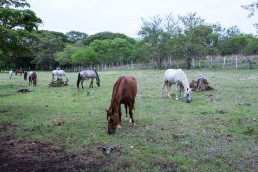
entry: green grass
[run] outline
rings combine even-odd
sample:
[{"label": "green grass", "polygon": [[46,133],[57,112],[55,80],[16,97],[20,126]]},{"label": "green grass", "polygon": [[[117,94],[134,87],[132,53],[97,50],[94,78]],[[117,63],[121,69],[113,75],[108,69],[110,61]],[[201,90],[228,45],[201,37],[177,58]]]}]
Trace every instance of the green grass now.
[{"label": "green grass", "polygon": [[[8,74],[0,73],[0,125],[6,123],[14,123],[15,127],[8,129],[5,134],[14,137],[42,141],[50,141],[76,152],[86,149],[91,151],[91,158],[97,161],[103,161],[103,171],[227,171],[256,171],[257,167],[258,103],[258,70],[185,70],[189,82],[196,79],[201,73],[205,76],[210,84],[216,90],[203,92],[193,92],[192,101],[189,105],[182,99],[176,102],[174,88],[171,89],[172,99],[160,95],[164,70],[127,70],[123,71],[112,71],[100,72],[101,87],[97,87],[94,79],[94,89],[89,89],[89,81],[84,82],[85,90],[76,88],[77,73],[68,73],[70,80],[67,87],[48,87],[51,80],[51,72],[37,72],[38,78],[37,87],[28,86],[28,81],[24,81],[22,76],[16,76],[12,80],[8,80]],[[124,121],[124,107],[122,112],[123,114],[122,128],[113,135],[108,135],[105,109],[109,108],[113,84],[120,75],[133,75],[137,78],[138,91],[134,114],[136,126],[132,127]],[[117,145],[121,147],[107,157],[96,148],[111,145]],[[33,91],[25,94],[16,91],[26,88]],[[104,163],[108,159],[112,163]],[[55,124],[61,122],[60,127]]]}]

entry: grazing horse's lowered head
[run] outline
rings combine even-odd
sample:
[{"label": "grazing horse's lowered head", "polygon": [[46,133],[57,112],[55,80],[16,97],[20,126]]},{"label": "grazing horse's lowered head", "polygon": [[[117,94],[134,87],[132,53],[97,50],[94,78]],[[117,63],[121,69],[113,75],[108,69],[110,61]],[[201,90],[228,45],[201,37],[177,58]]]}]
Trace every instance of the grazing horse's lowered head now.
[{"label": "grazing horse's lowered head", "polygon": [[183,87],[184,89],[184,96],[186,100],[187,103],[190,103],[191,101],[191,89],[189,85],[189,83],[185,74],[182,69],[169,69],[165,71],[164,76],[164,80],[162,89],[161,94],[162,95],[164,91],[164,88],[166,85],[167,89],[167,93],[169,98],[170,96],[170,89],[172,85],[172,84],[176,84],[176,100],[178,100],[178,92],[180,91],[181,94],[180,87]]},{"label": "grazing horse's lowered head", "polygon": [[29,74],[29,85],[35,86],[36,88],[37,82],[37,76],[36,72],[32,71],[30,71]]},{"label": "grazing horse's lowered head", "polygon": [[117,80],[113,88],[113,90],[111,102],[110,106],[108,110],[106,110],[107,114],[108,126],[108,133],[111,134],[115,133],[116,129],[121,127],[122,124],[121,119],[122,112],[121,111],[121,104],[124,104],[126,112],[126,119],[128,115],[127,112],[127,107],[129,107],[130,120],[128,121],[134,126],[134,122],[132,110],[134,109],[135,98],[137,93],[137,83],[135,78],[131,76],[122,76]]},{"label": "grazing horse's lowered head", "polygon": [[93,88],[93,82],[94,78],[96,79],[96,83],[98,86],[99,88],[100,86],[100,81],[98,73],[97,74],[96,70],[83,70],[79,72],[77,82],[77,87],[79,90],[79,84],[81,83],[82,88],[84,88],[83,85],[84,80],[92,79],[91,80],[91,82],[89,88]]}]

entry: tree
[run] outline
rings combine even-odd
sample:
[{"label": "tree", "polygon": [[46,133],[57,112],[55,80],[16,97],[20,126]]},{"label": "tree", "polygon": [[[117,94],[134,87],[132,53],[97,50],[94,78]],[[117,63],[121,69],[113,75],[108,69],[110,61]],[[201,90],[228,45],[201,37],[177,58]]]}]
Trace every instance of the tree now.
[{"label": "tree", "polygon": [[129,37],[125,35],[120,33],[105,32],[101,32],[90,36],[83,40],[83,42],[85,46],[89,46],[93,41],[98,40],[107,40],[107,39],[111,40],[116,38],[120,38],[125,39],[132,43],[133,45],[136,41],[134,39]]},{"label": "tree", "polygon": [[77,51],[72,55],[72,59],[75,64],[79,64],[79,65],[81,64],[82,66],[87,65],[95,64],[97,61],[96,56],[97,58],[97,55],[95,51],[90,47],[85,47],[87,48],[83,48]]},{"label": "tree", "polygon": [[78,50],[79,50],[79,47],[77,46],[68,44],[68,46],[67,44],[63,51],[55,53],[54,56],[55,61],[59,63],[59,65],[64,66],[69,66],[73,63],[72,58],[71,58],[74,53]]},{"label": "tree", "polygon": [[104,65],[111,64],[113,62],[113,58],[111,52],[111,41],[113,40],[107,39],[105,40],[95,40],[91,43],[89,47],[90,47],[96,52],[97,56],[97,58],[99,62],[102,66],[103,69]]},{"label": "tree", "polygon": [[248,39],[248,43],[247,45],[243,50],[244,54],[248,56],[249,55],[258,55],[258,38],[250,37],[252,38]]},{"label": "tree", "polygon": [[76,43],[74,42],[85,39],[88,37],[88,34],[81,32],[75,31],[71,31],[65,34],[67,36],[68,40],[72,42],[72,43]]},{"label": "tree", "polygon": [[118,63],[122,64],[127,61],[127,62],[132,60],[132,56],[134,53],[134,47],[130,42],[125,39],[117,38],[116,38],[111,41],[111,52],[110,52],[113,56],[115,61]]},{"label": "tree", "polygon": [[[258,4],[258,0],[257,1],[257,2],[254,2],[250,4],[246,5],[244,5],[240,6],[244,9],[248,10],[249,12],[248,17],[247,15],[248,18],[254,16],[255,11],[258,9]],[[254,25],[256,28],[258,33],[258,23],[255,23]]]},{"label": "tree", "polygon": [[182,24],[184,32],[182,32],[182,40],[181,44],[183,45],[185,60],[187,68],[189,68],[191,67],[191,63],[192,57],[196,52],[194,48],[195,48],[195,42],[197,37],[195,34],[195,29],[196,27],[204,25],[204,20],[199,17],[198,18],[196,13],[189,13],[188,15],[184,16],[179,16],[179,19]]},{"label": "tree", "polygon": [[158,69],[159,68],[161,68],[162,61],[166,53],[161,51],[162,44],[164,41],[162,40],[164,35],[164,31],[162,23],[162,18],[161,18],[158,16],[154,16],[148,22],[146,19],[142,19],[142,23],[143,22],[140,30],[138,33],[139,36],[150,46],[151,54],[151,61],[156,61]]},{"label": "tree", "polygon": [[21,9],[27,7],[31,6],[24,0],[2,0],[0,3],[0,59],[7,64],[9,64],[17,58],[20,57],[24,57],[28,56],[32,57],[34,55],[29,46],[33,42],[39,40],[33,31],[38,29],[38,25],[42,23],[42,20],[36,16],[34,12],[28,9]]},{"label": "tree", "polygon": [[41,40],[41,42],[37,43],[31,45],[32,50],[35,52],[35,58],[33,61],[33,63],[37,65],[40,68],[44,70],[47,70],[52,69],[59,65],[55,60],[54,55],[55,53],[63,51],[66,46],[69,42],[64,34],[60,32],[46,31],[37,31],[38,38],[39,36]]}]

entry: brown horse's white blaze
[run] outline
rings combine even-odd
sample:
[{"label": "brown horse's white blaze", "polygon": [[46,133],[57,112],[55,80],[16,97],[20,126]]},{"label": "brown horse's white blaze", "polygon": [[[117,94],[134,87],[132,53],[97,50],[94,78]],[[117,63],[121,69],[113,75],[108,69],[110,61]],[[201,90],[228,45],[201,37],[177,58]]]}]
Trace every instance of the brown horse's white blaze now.
[{"label": "brown horse's white blaze", "polygon": [[37,82],[37,76],[36,72],[32,71],[30,71],[29,74],[29,85],[31,85],[36,86]]},{"label": "brown horse's white blaze", "polygon": [[122,124],[121,119],[122,112],[121,111],[121,104],[124,104],[126,111],[126,117],[127,115],[127,107],[129,107],[129,112],[130,116],[131,124],[134,125],[133,113],[132,111],[134,108],[135,99],[137,92],[137,83],[135,78],[131,76],[121,76],[123,77],[119,77],[114,86],[113,89],[112,97],[110,106],[108,110],[106,110],[107,114],[108,126],[108,133],[110,134],[115,133],[116,129],[121,127]]}]

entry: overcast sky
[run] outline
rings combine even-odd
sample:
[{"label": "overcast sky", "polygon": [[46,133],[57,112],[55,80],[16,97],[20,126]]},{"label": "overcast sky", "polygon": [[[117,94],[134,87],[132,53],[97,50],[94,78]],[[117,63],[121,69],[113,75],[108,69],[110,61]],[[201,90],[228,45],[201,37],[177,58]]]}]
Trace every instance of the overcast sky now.
[{"label": "overcast sky", "polygon": [[258,23],[257,14],[251,18],[247,18],[248,11],[241,8],[241,5],[249,4],[257,0],[40,0],[26,0],[31,5],[30,9],[34,11],[38,17],[42,19],[44,24],[39,27],[39,30],[46,30],[66,33],[70,31],[77,31],[86,33],[90,35],[100,32],[108,31],[118,33],[122,33],[131,37],[138,38],[137,33],[140,29],[142,22],[142,18],[149,20],[152,17],[159,15],[163,18],[171,13],[173,16],[182,15],[184,16],[190,13],[196,12],[198,16],[205,20],[205,22],[210,24],[219,22],[223,27],[228,28],[232,26],[237,26],[241,32],[256,34],[254,23]]}]

